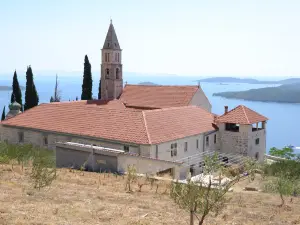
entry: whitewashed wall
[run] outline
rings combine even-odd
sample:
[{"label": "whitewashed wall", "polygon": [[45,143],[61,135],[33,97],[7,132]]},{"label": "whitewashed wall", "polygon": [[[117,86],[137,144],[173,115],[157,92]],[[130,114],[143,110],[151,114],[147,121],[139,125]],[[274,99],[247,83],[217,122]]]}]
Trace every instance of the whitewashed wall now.
[{"label": "whitewashed wall", "polygon": [[210,112],[212,107],[208,99],[203,91],[201,87],[200,87],[195,94],[192,99],[189,105],[192,105],[199,106],[205,109]]}]

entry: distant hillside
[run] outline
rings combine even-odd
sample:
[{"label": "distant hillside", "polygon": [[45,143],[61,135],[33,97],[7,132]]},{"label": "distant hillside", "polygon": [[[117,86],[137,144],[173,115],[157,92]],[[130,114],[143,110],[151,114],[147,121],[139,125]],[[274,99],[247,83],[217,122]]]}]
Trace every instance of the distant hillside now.
[{"label": "distant hillside", "polygon": [[300,78],[291,78],[278,81],[261,81],[254,79],[243,78],[225,77],[215,77],[213,78],[209,78],[198,80],[201,82],[220,83],[239,83],[258,84],[289,84],[296,83],[300,82]]},{"label": "distant hillside", "polygon": [[213,96],[219,96],[227,98],[240,99],[254,101],[272,102],[285,103],[300,103],[300,83],[294,83],[292,84],[287,84],[276,87],[271,87],[256,89],[251,89],[246,91],[232,92],[228,92],[214,93]]},{"label": "distant hillside", "polygon": [[[12,89],[12,87],[10,86],[0,86],[0,91],[11,91]],[[26,87],[20,86],[21,90],[24,90],[25,88]]]},{"label": "distant hillside", "polygon": [[143,82],[139,83],[139,85],[157,85],[157,84],[150,82]]}]

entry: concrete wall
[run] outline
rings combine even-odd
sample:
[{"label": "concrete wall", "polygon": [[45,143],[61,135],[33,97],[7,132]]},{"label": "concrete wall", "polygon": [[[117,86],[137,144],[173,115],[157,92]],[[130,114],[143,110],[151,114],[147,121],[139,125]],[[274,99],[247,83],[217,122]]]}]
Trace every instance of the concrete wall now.
[{"label": "concrete wall", "polygon": [[200,86],[197,92],[196,92],[191,101],[189,105],[194,105],[199,106],[205,109],[210,112],[212,107],[208,99],[203,91],[201,87]]},{"label": "concrete wall", "polygon": [[85,148],[78,146],[69,146],[58,144],[56,151],[56,159],[57,167],[70,167],[79,168],[86,162],[87,167],[89,170],[96,171],[104,171],[104,170],[112,172],[126,172],[129,165],[134,165],[137,169],[137,173],[145,174],[147,173],[152,174],[172,168],[175,178],[179,178],[179,165],[176,163],[136,156],[131,155],[127,154],[107,152],[90,148]]},{"label": "concrete wall", "polygon": [[151,174],[157,173],[157,172],[166,170],[167,169],[172,168],[174,172],[173,173],[175,179],[179,178],[179,170],[180,166],[172,162],[168,162],[160,160],[153,159],[142,157],[126,155],[127,154],[119,154],[118,157],[118,171],[123,172],[127,171],[128,164],[129,165],[134,165],[137,169],[137,173],[146,174],[146,173]]},{"label": "concrete wall", "polygon": [[[169,142],[162,143],[157,145],[158,147],[158,159],[173,161],[193,155],[203,151],[203,134],[199,134],[199,135],[192,136],[176,140]],[[174,144],[172,143],[177,143],[177,156],[171,156],[171,144]],[[152,158],[156,158],[156,145],[152,145],[150,152],[151,150],[150,157]],[[187,151],[184,150],[185,144],[186,141],[188,146]],[[197,141],[198,139],[199,144],[197,149]]]},{"label": "concrete wall", "polygon": [[90,171],[101,172],[99,171],[104,171],[117,172],[117,158],[116,156],[112,156],[100,154],[93,154],[92,152],[79,150],[70,148],[66,148],[58,147],[56,149],[56,165],[58,168],[63,167],[78,169],[80,169],[85,163],[86,165],[86,169]]},{"label": "concrete wall", "polygon": [[[204,142],[203,140],[204,146],[204,151],[220,151],[221,146],[220,148],[221,142],[220,135],[218,131],[215,131],[215,132],[207,134],[204,135]],[[208,146],[206,140],[206,139],[208,136]],[[216,143],[215,140],[215,135],[216,137]]]}]

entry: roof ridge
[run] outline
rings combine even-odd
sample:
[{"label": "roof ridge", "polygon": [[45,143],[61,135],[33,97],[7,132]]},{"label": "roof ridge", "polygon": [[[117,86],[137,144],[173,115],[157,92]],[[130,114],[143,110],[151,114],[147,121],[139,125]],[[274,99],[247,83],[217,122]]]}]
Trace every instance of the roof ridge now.
[{"label": "roof ridge", "polygon": [[146,116],[143,110],[142,113],[142,114],[145,126],[147,136],[149,144],[152,144],[149,132],[148,133],[148,128],[146,118]]},{"label": "roof ridge", "polygon": [[142,112],[148,112],[146,113],[150,112],[149,113],[157,111],[167,111],[177,109],[192,108],[199,108],[203,109],[202,108],[194,105],[189,105],[185,106],[179,106],[163,108],[148,110],[142,110]]},{"label": "roof ridge", "polygon": [[250,123],[247,113],[246,113],[244,105],[241,105],[243,112],[248,123]]},{"label": "roof ridge", "polygon": [[128,83],[125,85],[130,86],[141,86],[156,87],[193,87],[198,88],[198,85],[164,85],[158,84],[160,85],[155,85],[139,84],[128,84]]}]

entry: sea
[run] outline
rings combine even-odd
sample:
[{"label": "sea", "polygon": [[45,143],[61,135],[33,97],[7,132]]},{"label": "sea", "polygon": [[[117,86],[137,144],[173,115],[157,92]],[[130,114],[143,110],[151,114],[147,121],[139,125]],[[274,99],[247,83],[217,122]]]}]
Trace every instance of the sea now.
[{"label": "sea", "polygon": [[[266,126],[267,130],[267,152],[272,147],[281,148],[289,145],[300,146],[300,138],[299,134],[300,122],[300,104],[279,103],[275,103],[251,101],[247,101],[235,99],[228,99],[212,95],[213,93],[227,91],[239,91],[267,87],[278,86],[275,84],[256,84],[234,83],[208,83],[202,82],[200,84],[212,105],[212,113],[221,114],[224,112],[224,106],[228,106],[229,110],[241,104],[246,106],[269,118]],[[137,84],[141,82],[150,82],[162,85],[193,85],[197,84],[197,77],[180,76],[172,75],[141,75],[133,73],[124,73],[124,83],[133,84]],[[79,72],[61,73],[58,76],[60,93],[63,101],[72,101],[81,96],[82,74]],[[38,75],[34,74],[34,81],[39,95],[40,103],[48,103],[54,91],[55,81],[55,72],[51,75],[48,74],[44,75]],[[8,106],[10,99],[11,91],[0,91],[0,112],[6,105],[6,114],[8,111]],[[98,92],[100,72],[93,72],[93,96],[97,96]],[[12,86],[12,75],[0,75],[0,86]],[[26,84],[25,75],[18,75],[20,85],[25,86]],[[23,90],[23,102],[26,95]]]}]

